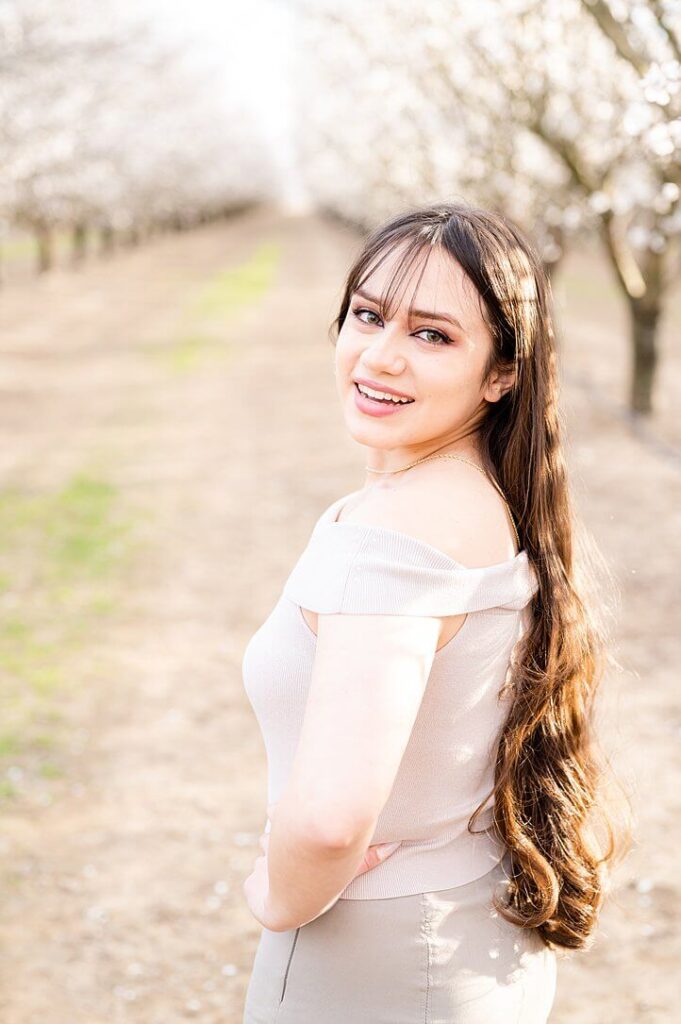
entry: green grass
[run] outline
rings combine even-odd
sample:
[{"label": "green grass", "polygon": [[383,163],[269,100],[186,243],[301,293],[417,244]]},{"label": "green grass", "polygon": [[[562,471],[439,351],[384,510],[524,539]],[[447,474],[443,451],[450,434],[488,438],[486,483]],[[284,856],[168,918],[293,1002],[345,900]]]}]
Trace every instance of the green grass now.
[{"label": "green grass", "polygon": [[266,292],[271,285],[280,260],[281,248],[277,243],[267,242],[260,245],[250,259],[239,266],[218,272],[203,288],[192,304],[191,311],[201,317],[215,317],[224,318],[232,315],[240,308],[258,301]]},{"label": "green grass", "polygon": [[190,334],[179,338],[167,348],[163,348],[156,354],[161,362],[170,370],[177,373],[184,373],[192,371],[201,363],[208,352],[215,347],[216,343],[210,336],[197,334]]},{"label": "green grass", "polygon": [[152,356],[172,372],[181,374],[193,371],[209,359],[222,359],[229,351],[225,344],[225,325],[242,310],[258,302],[272,286],[281,258],[281,248],[278,243],[266,242],[260,245],[248,260],[241,264],[218,272],[205,283],[184,309],[177,337],[167,345],[161,345]]},{"label": "green grass", "polygon": [[58,491],[31,493],[15,486],[0,493],[0,693],[3,727],[0,737],[0,760],[16,757],[28,748],[44,753],[54,748],[52,730],[61,720],[56,697],[79,683],[73,657],[90,641],[93,627],[115,607],[116,584],[134,545],[132,521],[122,512],[117,488],[103,478],[84,472],[76,474]]},{"label": "green grass", "polygon": [[5,757],[10,756],[16,752],[19,748],[18,736],[12,734],[6,733],[4,734],[0,734],[0,757]]},{"label": "green grass", "polygon": [[[38,261],[38,245],[35,237],[28,233],[18,233],[4,238],[0,240],[0,259],[7,265],[18,262]],[[70,250],[72,243],[71,233],[62,229],[53,231],[53,248],[55,259],[59,260]]]},{"label": "green grass", "polygon": [[14,799],[17,795],[16,787],[7,779],[0,779],[0,803]]}]

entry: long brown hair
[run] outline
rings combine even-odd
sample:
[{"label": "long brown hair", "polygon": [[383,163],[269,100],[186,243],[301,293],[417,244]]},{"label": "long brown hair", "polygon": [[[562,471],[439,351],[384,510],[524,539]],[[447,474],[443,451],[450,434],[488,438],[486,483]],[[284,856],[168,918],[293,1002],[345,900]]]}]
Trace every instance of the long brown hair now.
[{"label": "long brown hair", "polygon": [[[599,567],[612,585],[610,572],[592,537],[577,518],[572,505],[563,448],[557,360],[550,285],[536,250],[515,224],[501,214],[457,201],[416,208],[396,216],[370,233],[348,273],[339,312],[331,327],[340,332],[353,293],[394,250],[402,250],[382,300],[385,310],[417,259],[438,246],[457,262],[475,287],[494,343],[483,377],[495,370],[515,371],[514,383],[501,399],[491,404],[477,429],[481,458],[509,501],[523,547],[537,575],[539,588],[531,603],[531,622],[515,650],[507,682],[513,699],[500,735],[495,770],[493,827],[509,851],[511,868],[505,903],[495,896],[495,908],[509,921],[538,931],[546,945],[576,949],[590,946],[612,867],[631,846],[629,805],[620,817],[604,790],[609,762],[596,740],[594,697],[611,653],[606,617],[611,613],[602,590]],[[486,800],[469,819],[470,829]]]}]

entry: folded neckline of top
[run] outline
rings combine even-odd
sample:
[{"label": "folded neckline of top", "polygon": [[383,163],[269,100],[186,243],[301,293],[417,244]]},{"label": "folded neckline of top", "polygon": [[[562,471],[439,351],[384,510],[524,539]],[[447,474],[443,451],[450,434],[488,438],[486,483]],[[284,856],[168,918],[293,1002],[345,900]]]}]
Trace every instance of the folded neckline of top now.
[{"label": "folded neckline of top", "polygon": [[335,500],[321,515],[317,525],[326,525],[330,527],[360,530],[371,530],[390,535],[402,541],[426,550],[442,559],[447,561],[458,568],[472,571],[489,570],[499,570],[505,568],[515,568],[530,564],[526,549],[522,549],[510,559],[504,561],[483,566],[467,566],[456,560],[440,549],[407,533],[378,525],[337,520],[337,516],[341,513],[348,499],[359,492],[359,489]]}]

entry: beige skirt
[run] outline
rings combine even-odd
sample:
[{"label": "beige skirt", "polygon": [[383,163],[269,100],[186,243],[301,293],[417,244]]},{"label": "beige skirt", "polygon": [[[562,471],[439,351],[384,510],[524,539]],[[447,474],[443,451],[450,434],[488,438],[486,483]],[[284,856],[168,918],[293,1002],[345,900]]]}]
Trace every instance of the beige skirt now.
[{"label": "beige skirt", "polygon": [[494,891],[502,896],[508,883],[508,862],[506,857],[487,874],[467,884],[443,890],[391,898],[360,900],[338,900],[325,914],[304,926],[284,932],[262,931],[248,987],[242,1024],[517,1024],[546,1024],[556,991],[557,958],[536,933],[507,922],[490,904]]}]

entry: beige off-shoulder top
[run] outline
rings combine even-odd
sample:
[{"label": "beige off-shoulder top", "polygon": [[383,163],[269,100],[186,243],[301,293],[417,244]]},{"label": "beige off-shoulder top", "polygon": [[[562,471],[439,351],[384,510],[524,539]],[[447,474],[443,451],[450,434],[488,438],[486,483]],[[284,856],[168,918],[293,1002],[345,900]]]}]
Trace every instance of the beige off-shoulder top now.
[{"label": "beige off-shoulder top", "polygon": [[[263,736],[268,762],[268,803],[279,801],[289,776],[300,733],[315,655],[316,637],[303,616],[302,607],[318,613],[447,616],[468,613],[457,634],[435,653],[424,696],[389,798],[379,816],[371,844],[401,839],[401,845],[385,862],[353,879],[340,895],[341,899],[385,898],[443,889],[469,882],[488,872],[503,856],[505,848],[490,828],[495,759],[500,731],[508,711],[509,695],[499,698],[515,648],[530,621],[530,602],[539,585],[524,549],[510,560],[476,569],[463,566],[438,549],[407,534],[377,526],[335,520],[348,496],[333,502],[318,518],[307,544],[288,577],[275,607],[247,644],[242,660],[243,682]],[[471,813],[486,796],[488,801],[473,827],[484,832],[473,836],[466,828]]]}]

